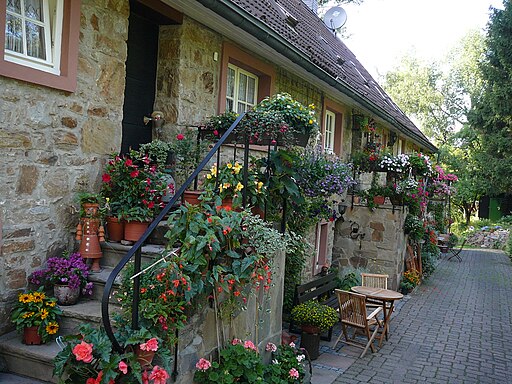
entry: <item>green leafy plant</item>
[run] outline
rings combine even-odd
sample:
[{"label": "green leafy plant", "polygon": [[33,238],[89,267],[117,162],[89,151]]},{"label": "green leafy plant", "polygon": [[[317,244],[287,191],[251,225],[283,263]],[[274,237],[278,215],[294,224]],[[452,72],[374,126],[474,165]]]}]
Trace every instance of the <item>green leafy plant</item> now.
[{"label": "green leafy plant", "polygon": [[401,281],[400,284],[401,289],[406,291],[410,291],[416,287],[419,284],[420,280],[420,276],[419,272],[413,269],[412,270],[406,271],[403,276]]},{"label": "green leafy plant", "polygon": [[277,346],[272,343],[267,343],[265,350],[272,353],[272,363],[265,367],[265,384],[299,384],[304,382],[305,374],[305,370],[304,365],[307,361],[306,355],[304,350],[298,350],[294,344],[285,344]]},{"label": "green leafy plant", "polygon": [[221,199],[231,198],[233,206],[238,207],[242,205],[243,201],[243,194],[245,191],[247,198],[247,205],[254,206],[263,206],[265,189],[263,181],[258,180],[257,173],[254,166],[248,167],[248,175],[246,192],[244,189],[244,173],[242,165],[235,161],[234,163],[230,162],[224,164],[219,167],[215,164],[211,167],[210,172],[206,174],[202,185],[206,193],[211,197],[218,194]]},{"label": "green leafy plant", "polygon": [[171,144],[157,139],[147,143],[140,145],[139,152],[147,155],[150,159],[152,164],[157,164],[157,170],[162,172],[165,168],[169,154],[172,149]]},{"label": "green leafy plant", "polygon": [[281,93],[264,99],[250,111],[246,115],[244,122],[235,129],[238,135],[248,135],[250,144],[276,144],[288,146],[297,144],[295,135],[298,134],[313,136],[318,132],[318,124],[316,120],[316,114],[314,105],[305,106],[286,93]]},{"label": "green leafy plant", "polygon": [[[211,142],[207,140],[198,140],[197,134],[191,130],[186,130],[177,134],[175,140],[171,142],[171,148],[174,153],[176,158],[175,171],[175,176],[177,185],[181,186],[193,172],[196,169],[200,162],[206,154]],[[189,186],[190,189],[193,186]]]},{"label": "green leafy plant", "polygon": [[319,327],[321,331],[327,330],[339,321],[339,317],[337,311],[330,307],[322,304],[315,300],[309,300],[294,307],[291,312],[291,315],[295,323],[302,325],[307,325]]},{"label": "green leafy plant", "polygon": [[[53,373],[59,384],[73,384],[77,383],[102,384],[118,383],[122,384],[145,383],[165,383],[169,376],[168,372],[171,356],[166,349],[162,347],[157,338],[146,338],[152,335],[147,334],[145,330],[135,331],[126,339],[125,352],[121,354],[115,353],[112,345],[104,330],[92,327],[89,323],[80,326],[78,334],[65,336],[63,340],[65,347],[55,356]],[[154,360],[164,363],[164,368],[158,365],[152,365],[149,361],[140,359],[132,345],[144,351],[150,351],[156,354]]]},{"label": "green leafy plant", "polygon": [[28,327],[37,327],[38,333],[42,338],[43,342],[46,342],[50,336],[55,335],[59,329],[58,318],[62,313],[61,309],[57,306],[57,300],[51,297],[47,297],[42,288],[38,290],[19,294],[17,302],[14,304],[11,316],[11,320],[15,325],[17,331],[21,332]]},{"label": "green leafy plant", "polygon": [[220,351],[219,362],[215,361],[211,362],[207,359],[201,358],[196,365],[197,370],[194,376],[195,381],[202,384],[225,384],[237,382],[244,383],[264,383],[264,366],[258,353],[256,346],[249,340],[243,341],[239,339],[234,339],[230,344]]},{"label": "green leafy plant", "polygon": [[108,201],[109,209],[113,215],[128,221],[150,221],[161,208],[162,204],[161,198],[166,192],[168,187],[162,179],[162,175],[157,169],[156,165],[150,165],[151,161],[146,154],[135,151],[131,151],[129,156],[115,156],[107,162],[102,179],[103,180],[101,193]]},{"label": "green leafy plant", "polygon": [[297,284],[300,284],[302,272],[306,262],[307,255],[311,252],[313,248],[304,237],[292,231],[289,231],[285,233],[287,243],[286,252],[284,283],[284,293],[283,308],[286,313],[290,313],[294,303],[295,288]]},{"label": "green leafy plant", "polygon": [[408,235],[411,240],[417,241],[422,240],[425,234],[425,230],[423,221],[418,217],[409,213],[406,217],[404,224],[404,232]]}]

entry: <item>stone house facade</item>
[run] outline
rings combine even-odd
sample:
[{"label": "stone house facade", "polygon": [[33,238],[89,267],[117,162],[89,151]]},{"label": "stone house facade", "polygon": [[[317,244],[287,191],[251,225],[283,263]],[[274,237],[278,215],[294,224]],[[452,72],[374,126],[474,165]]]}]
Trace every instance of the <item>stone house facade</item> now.
[{"label": "stone house facade", "polygon": [[[246,81],[253,88],[255,101],[283,90],[305,104],[315,103],[322,126],[323,145],[347,160],[359,133],[352,130],[352,114],[357,113],[371,116],[384,135],[392,132],[399,138],[392,148],[395,152],[415,148],[429,151],[436,150],[414,125],[394,104],[342,42],[336,38],[301,0],[224,0],[215,2],[204,0],[61,0],[50,3],[56,8],[55,15],[44,28],[48,29],[61,16],[61,31],[51,40],[60,42],[60,54],[50,53],[56,62],[43,68],[26,52],[17,52],[6,34],[6,23],[19,15],[0,0],[0,46],[5,47],[0,63],[0,162],[1,169],[0,200],[0,333],[7,331],[10,305],[18,292],[26,287],[26,277],[47,259],[73,247],[73,233],[77,220],[75,198],[79,191],[98,191],[103,166],[109,155],[157,138],[171,140],[177,130],[203,121],[208,117],[224,111],[234,99],[228,81]],[[325,264],[329,264],[353,246],[341,239],[347,230],[342,224],[322,223],[311,237],[318,244],[323,243],[323,253],[312,256],[304,277],[311,278]],[[385,244],[388,238],[387,227],[390,213],[386,211],[380,223],[364,219],[360,224],[373,229],[368,237]],[[158,132],[143,124],[143,118],[154,110],[162,111],[166,122]],[[245,98],[237,95],[235,102]],[[379,252],[378,246],[369,252]]]}]

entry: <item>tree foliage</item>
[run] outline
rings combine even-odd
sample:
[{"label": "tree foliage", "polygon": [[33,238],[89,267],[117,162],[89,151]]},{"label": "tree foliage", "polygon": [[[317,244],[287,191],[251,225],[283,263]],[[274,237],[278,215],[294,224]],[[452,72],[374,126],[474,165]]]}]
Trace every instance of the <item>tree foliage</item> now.
[{"label": "tree foliage", "polygon": [[476,140],[480,148],[479,155],[481,163],[486,165],[482,169],[481,177],[486,179],[495,195],[502,193],[510,193],[512,189],[512,157],[510,149],[512,145],[512,5],[510,0],[504,0],[504,9],[493,9],[489,23],[486,41],[485,60],[480,64],[483,78],[483,91],[476,99],[470,114],[471,125],[477,130]]}]

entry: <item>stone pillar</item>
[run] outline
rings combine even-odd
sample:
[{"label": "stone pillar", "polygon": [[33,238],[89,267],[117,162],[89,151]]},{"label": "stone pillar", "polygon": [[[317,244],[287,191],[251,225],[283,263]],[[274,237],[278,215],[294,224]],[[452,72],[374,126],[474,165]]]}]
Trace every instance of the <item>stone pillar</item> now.
[{"label": "stone pillar", "polygon": [[388,287],[396,290],[404,267],[404,261],[406,249],[406,240],[403,230],[403,226],[406,214],[406,208],[396,207],[394,211],[391,205],[380,206],[371,212],[366,206],[356,205],[351,210],[350,206],[344,216],[345,222],[338,221],[336,226],[333,253],[333,263],[339,264],[340,270],[344,267],[362,268],[371,273],[389,274]]}]

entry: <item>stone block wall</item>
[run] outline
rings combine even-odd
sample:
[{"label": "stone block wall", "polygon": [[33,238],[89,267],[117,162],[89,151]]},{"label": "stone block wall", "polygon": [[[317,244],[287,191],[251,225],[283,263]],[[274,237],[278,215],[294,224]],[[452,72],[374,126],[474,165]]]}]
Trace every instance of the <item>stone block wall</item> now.
[{"label": "stone block wall", "polygon": [[0,334],[9,327],[9,304],[26,285],[26,277],[49,257],[59,254],[73,245],[72,231],[76,225],[78,216],[74,209],[76,194],[81,191],[96,191],[99,185],[99,177],[106,155],[120,148],[122,111],[124,88],[124,69],[129,9],[128,2],[119,0],[99,3],[91,0],[83,0],[81,8],[81,21],[77,90],[72,94],[7,78],[0,76],[0,163],[0,220],[3,240],[0,251]]},{"label": "stone block wall", "polygon": [[[369,272],[389,275],[388,285],[389,289],[397,289],[404,266],[404,261],[406,250],[406,238],[403,231],[403,225],[407,213],[405,208],[396,207],[394,211],[391,205],[383,205],[371,211],[365,206],[355,204],[352,209],[348,207],[344,217],[344,221],[338,220],[335,229],[333,253],[333,262],[341,268],[345,267],[364,268]],[[357,227],[358,233],[354,232]]]}]

